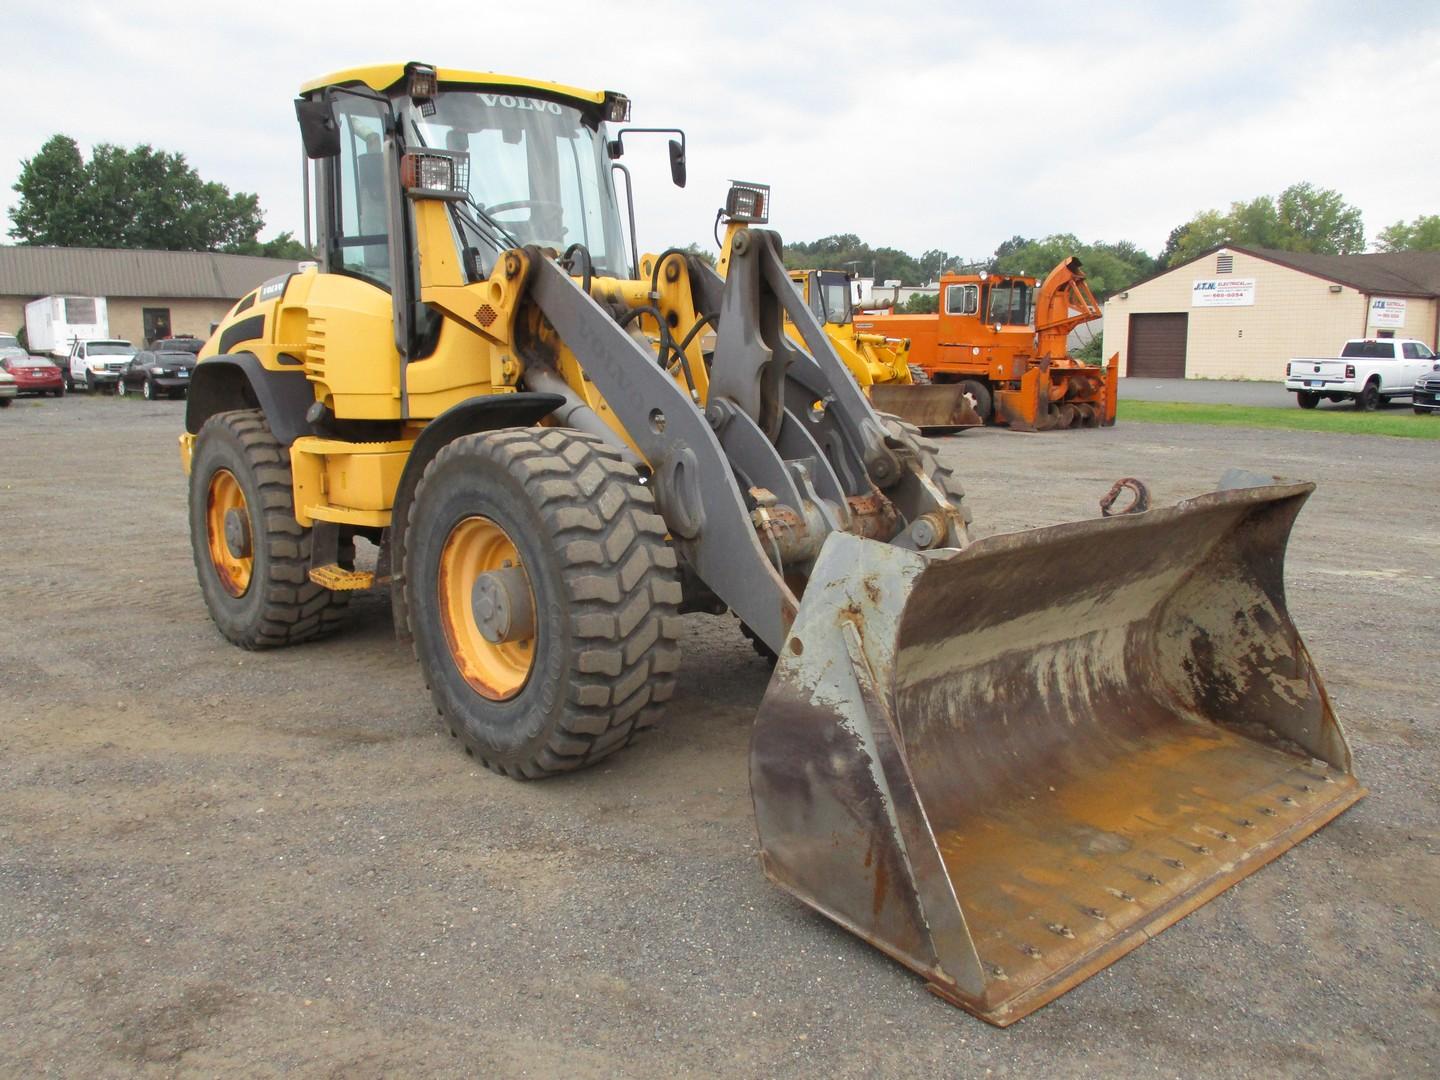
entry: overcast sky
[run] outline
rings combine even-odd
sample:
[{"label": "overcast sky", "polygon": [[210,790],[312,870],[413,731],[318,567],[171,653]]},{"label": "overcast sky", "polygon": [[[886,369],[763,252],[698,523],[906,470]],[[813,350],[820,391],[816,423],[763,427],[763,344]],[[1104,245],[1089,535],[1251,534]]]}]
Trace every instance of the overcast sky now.
[{"label": "overcast sky", "polygon": [[636,125],[685,127],[689,142],[689,185],[682,191],[670,187],[662,139],[636,143],[625,159],[635,175],[642,250],[708,239],[730,177],[773,185],[773,226],[791,240],[853,231],[872,244],[982,258],[1009,236],[1074,232],[1084,241],[1127,239],[1156,253],[1172,228],[1200,210],[1269,193],[1301,180],[1336,189],[1362,210],[1368,237],[1394,221],[1440,210],[1440,3],[1271,0],[1257,3],[1055,4],[826,2],[596,3],[276,3],[260,0],[210,11],[191,0],[38,3],[8,0],[3,65],[10,104],[0,117],[0,178],[7,207],[20,162],[58,131],[80,142],[147,143],[184,154],[204,178],[259,195],[270,234],[301,230],[299,141],[291,101],[305,78],[368,62],[415,59],[453,67],[491,70],[628,93]]}]

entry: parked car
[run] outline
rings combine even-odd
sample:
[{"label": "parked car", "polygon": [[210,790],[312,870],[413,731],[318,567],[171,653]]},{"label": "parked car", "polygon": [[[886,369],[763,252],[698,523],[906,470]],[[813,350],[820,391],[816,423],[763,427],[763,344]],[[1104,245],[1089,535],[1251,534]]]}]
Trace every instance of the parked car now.
[{"label": "parked car", "polygon": [[148,401],[160,397],[183,397],[188,388],[196,357],[188,351],[147,351],[138,352],[119,374],[116,391],[120,395],[137,393]]},{"label": "parked car", "polygon": [[1352,339],[1346,342],[1337,358],[1299,358],[1290,360],[1286,369],[1286,389],[1296,394],[1298,406],[1307,409],[1315,408],[1322,398],[1335,402],[1351,399],[1359,409],[1372,410],[1393,398],[1410,398],[1416,380],[1436,362],[1436,356],[1425,343],[1414,339]]},{"label": "parked car", "polygon": [[185,352],[193,355],[198,354],[205,344],[204,339],[188,335],[181,335],[157,339],[151,343],[150,350],[157,352]]},{"label": "parked car", "polygon": [[28,355],[27,350],[20,345],[16,336],[8,334],[0,334],[0,358],[12,356],[18,356],[22,357]]},{"label": "parked car", "polygon": [[1412,391],[1412,401],[1413,411],[1418,414],[1428,413],[1433,414],[1440,413],[1440,359],[1417,380]]},{"label": "parked car", "polygon": [[71,347],[67,363],[63,373],[67,390],[74,390],[79,384],[92,393],[101,388],[116,385],[119,373],[138,351],[129,341],[118,339],[100,339],[86,341],[76,341]]},{"label": "parked car", "polygon": [[0,370],[0,408],[8,408],[19,392],[14,378],[7,372]]},{"label": "parked car", "polygon": [[49,394],[58,397],[64,394],[64,381],[59,367],[48,358],[24,354],[23,349],[20,356],[0,355],[0,367],[14,378],[18,392],[22,394],[31,393],[39,395]]}]

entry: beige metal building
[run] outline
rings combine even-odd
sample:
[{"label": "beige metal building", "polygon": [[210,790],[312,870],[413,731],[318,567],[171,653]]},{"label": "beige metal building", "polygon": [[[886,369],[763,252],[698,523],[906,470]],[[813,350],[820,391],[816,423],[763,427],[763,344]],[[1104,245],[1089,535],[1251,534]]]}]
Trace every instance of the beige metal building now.
[{"label": "beige metal building", "polygon": [[287,260],[204,252],[177,252],[152,250],[0,246],[0,332],[15,333],[24,325],[25,303],[46,296],[104,297],[107,301],[110,335],[139,345],[159,337],[186,335],[208,337],[211,324],[225,314],[243,294],[266,279],[294,271],[298,264]]},{"label": "beige metal building", "polygon": [[1412,337],[1436,348],[1440,313],[1440,251],[1336,256],[1252,249],[1232,245],[1213,250],[1112,296],[1105,304],[1105,354],[1119,353],[1121,376],[1283,380],[1286,361],[1293,357],[1335,355],[1345,340],[1363,336]]}]

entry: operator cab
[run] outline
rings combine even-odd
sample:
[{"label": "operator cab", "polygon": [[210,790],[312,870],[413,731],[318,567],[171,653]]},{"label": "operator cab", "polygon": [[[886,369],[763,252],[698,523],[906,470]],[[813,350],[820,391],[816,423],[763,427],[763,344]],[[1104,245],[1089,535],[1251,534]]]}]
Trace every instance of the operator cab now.
[{"label": "operator cab", "polygon": [[[818,270],[791,272],[791,279],[820,324],[849,325],[853,322],[853,310],[849,275],[841,271]],[[786,322],[790,321],[787,313]]]},{"label": "operator cab", "polygon": [[[486,278],[503,251],[530,245],[563,251],[577,244],[586,250],[593,273],[628,278],[632,272],[623,236],[604,122],[628,116],[629,101],[622,96],[541,83],[526,83],[490,73],[460,72],[413,64],[343,72],[308,85],[296,107],[311,156],[319,159],[318,195],[323,268],[391,289],[407,261],[396,258],[391,246],[410,231],[410,215],[396,188],[410,196],[448,199],[452,227],[469,281]],[[324,145],[312,145],[316,125],[324,129]]]}]

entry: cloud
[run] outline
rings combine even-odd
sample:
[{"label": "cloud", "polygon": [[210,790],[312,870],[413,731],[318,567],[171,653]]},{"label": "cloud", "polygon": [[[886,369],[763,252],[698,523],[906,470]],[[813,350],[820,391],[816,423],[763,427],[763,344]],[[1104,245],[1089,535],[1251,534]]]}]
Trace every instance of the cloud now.
[{"label": "cloud", "polygon": [[270,232],[300,229],[300,155],[291,102],[299,82],[316,74],[383,59],[419,59],[628,92],[638,125],[682,125],[690,138],[690,183],[682,192],[669,185],[662,140],[635,143],[625,159],[635,177],[642,247],[705,242],[729,178],[769,181],[774,187],[775,228],[797,240],[843,231],[916,252],[932,247],[981,258],[1008,236],[1073,232],[1085,239],[1128,239],[1153,252],[1194,211],[1277,191],[1300,179],[1335,188],[1362,210],[1371,236],[1391,221],[1436,211],[1433,117],[1440,113],[1440,14],[1422,3],[1385,5],[1365,14],[1344,3],[1277,2],[1245,6],[1091,4],[1079,8],[851,3],[542,3],[510,8],[435,0],[418,9],[366,1],[329,6],[263,2],[222,10],[171,0],[121,4],[21,5],[7,22],[10,107],[0,121],[0,176],[9,188],[20,162],[58,130],[82,142],[148,143],[184,153],[205,178],[259,194]]}]

